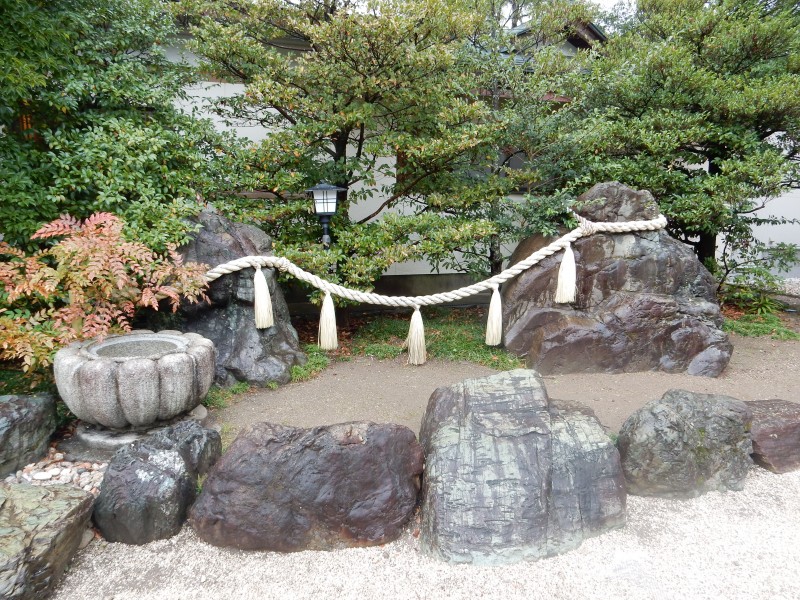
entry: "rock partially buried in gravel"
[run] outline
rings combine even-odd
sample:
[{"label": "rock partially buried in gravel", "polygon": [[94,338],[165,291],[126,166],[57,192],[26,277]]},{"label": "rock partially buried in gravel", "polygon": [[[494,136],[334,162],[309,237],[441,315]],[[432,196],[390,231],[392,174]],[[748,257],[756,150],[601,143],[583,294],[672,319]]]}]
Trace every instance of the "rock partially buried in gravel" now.
[{"label": "rock partially buried in gravel", "polygon": [[41,600],[51,593],[61,577],[67,565],[78,549],[89,521],[93,499],[91,494],[69,486],[37,487],[25,484],[0,484],[0,598],[7,600]]},{"label": "rock partially buried in gravel", "polygon": [[264,423],[256,424],[242,431],[208,476],[200,496],[191,511],[190,522],[200,537],[211,544],[251,550],[295,551],[304,550],[322,550],[382,544],[398,538],[404,525],[410,518],[416,502],[423,462],[421,449],[412,430],[399,425],[353,422],[307,429]]},{"label": "rock partially buried in gravel", "polygon": [[107,541],[131,544],[142,544],[176,535],[185,521],[189,508],[196,497],[198,475],[205,473],[221,455],[221,441],[218,432],[203,428],[194,421],[186,421],[166,429],[147,439],[135,442],[117,451],[109,465],[95,506],[93,520]]},{"label": "rock partially buried in gravel", "polygon": [[650,496],[677,497],[693,497],[712,490],[741,490],[744,478],[753,464],[750,456],[752,449],[750,434],[752,414],[747,404],[734,398],[673,389],[665,393],[660,400],[651,401],[628,418],[622,426],[617,443],[629,493]]},{"label": "rock partially buried in gravel", "polygon": [[758,464],[776,473],[785,473],[800,468],[800,404],[778,399],[771,400],[749,401],[745,402],[753,413],[751,432],[753,443],[753,457]]},{"label": "rock partially buried in gravel", "polygon": [[579,405],[549,400],[542,379],[535,371],[519,369],[436,389],[431,397],[423,420],[420,438],[427,459],[422,498],[421,548],[425,553],[447,561],[491,565],[533,560],[567,551],[579,545],[584,538],[624,525],[626,497],[618,452],[590,409]]},{"label": "rock partially buried in gravel", "polygon": [[36,394],[34,395],[8,395],[0,396],[0,477],[7,475],[47,454],[48,442],[56,427],[55,401],[51,394]]}]

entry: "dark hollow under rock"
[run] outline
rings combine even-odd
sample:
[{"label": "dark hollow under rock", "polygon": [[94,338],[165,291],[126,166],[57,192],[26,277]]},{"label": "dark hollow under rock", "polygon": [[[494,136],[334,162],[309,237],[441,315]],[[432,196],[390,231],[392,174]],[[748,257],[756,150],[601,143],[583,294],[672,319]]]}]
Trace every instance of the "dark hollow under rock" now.
[{"label": "dark hollow under rock", "polygon": [[41,458],[46,455],[49,441],[56,428],[55,400],[51,394],[35,394],[31,395],[8,395],[0,396],[0,477],[13,473],[24,466]]},{"label": "dark hollow under rock", "polygon": [[[290,381],[290,370],[293,365],[304,364],[306,359],[299,346],[298,336],[290,321],[289,311],[272,269],[264,269],[271,297],[275,325],[266,329],[256,329],[254,319],[253,268],[222,276],[211,284],[207,293],[212,303],[185,304],[181,309],[186,320],[181,329],[198,333],[213,341],[217,351],[216,381],[226,386],[241,380],[262,387],[273,381],[284,385]],[[213,212],[202,212],[198,220],[203,227],[194,237],[193,241],[181,250],[185,259],[206,264],[211,268],[244,256],[272,255],[272,241],[268,235],[254,226],[232,222]]]},{"label": "dark hollow under rock", "polygon": [[[548,257],[503,287],[504,342],[508,350],[527,359],[528,366],[544,373],[664,371],[669,373],[686,372],[693,375],[718,376],[728,364],[733,348],[721,327],[723,322],[715,296],[717,283],[688,247],[661,231],[618,234],[595,233],[572,244],[577,266],[577,296],[573,304],[556,304],[553,299],[563,252]],[[650,192],[633,190],[616,182],[597,185],[580,197],[576,212],[593,221],[651,220],[659,213]],[[513,264],[555,240],[538,236],[523,241],[514,253]]]},{"label": "dark hollow under rock", "polygon": [[308,429],[262,423],[256,424],[242,431],[205,480],[202,492],[191,511],[190,522],[200,537],[211,544],[251,550],[295,551],[331,549],[382,544],[396,539],[411,515],[416,503],[422,466],[422,451],[412,431],[400,425],[354,422]]},{"label": "dark hollow under rock", "polygon": [[543,558],[578,546],[583,539],[625,524],[626,496],[618,452],[590,409],[578,404],[549,400],[541,377],[535,371],[515,370],[439,388],[431,396],[419,436],[427,459],[422,494],[421,547],[425,553],[447,561],[491,565]]},{"label": "dark hollow under rock", "polygon": [[680,497],[689,498],[714,490],[742,490],[744,479],[752,465],[750,431],[752,414],[746,403],[727,396],[695,393],[690,391],[673,389],[665,393],[661,399],[650,402],[630,416],[622,426],[617,442],[629,493],[647,496]]},{"label": "dark hollow under rock", "polygon": [[800,405],[796,403],[778,399],[745,402],[753,414],[751,433],[753,444],[753,458],[760,465],[776,473],[786,473],[800,468]]},{"label": "dark hollow under rock", "polygon": [[7,600],[40,600],[47,597],[53,592],[69,562],[78,550],[82,537],[88,526],[94,498],[90,493],[70,486],[53,486],[45,487],[22,484],[0,483],[0,598]]}]

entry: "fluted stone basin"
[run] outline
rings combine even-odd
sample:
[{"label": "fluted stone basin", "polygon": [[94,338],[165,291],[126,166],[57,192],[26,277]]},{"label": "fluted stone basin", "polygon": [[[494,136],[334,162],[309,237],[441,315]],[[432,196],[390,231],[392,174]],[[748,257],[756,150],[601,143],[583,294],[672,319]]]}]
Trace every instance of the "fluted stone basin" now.
[{"label": "fluted stone basin", "polygon": [[124,428],[130,426],[144,426],[172,418],[197,406],[206,395],[214,379],[215,365],[215,349],[211,341],[197,334],[174,331],[153,332],[142,330],[127,334],[75,343],[57,352],[54,363],[55,378],[60,396],[75,415],[85,422],[112,428]]}]

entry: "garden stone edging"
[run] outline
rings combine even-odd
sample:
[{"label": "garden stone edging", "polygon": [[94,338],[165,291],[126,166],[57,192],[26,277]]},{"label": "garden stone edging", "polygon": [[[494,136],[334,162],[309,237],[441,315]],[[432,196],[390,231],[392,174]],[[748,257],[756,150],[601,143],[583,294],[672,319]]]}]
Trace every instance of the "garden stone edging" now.
[{"label": "garden stone edging", "polygon": [[744,402],[754,414],[751,429],[751,435],[753,442],[753,457],[757,464],[775,473],[786,473],[800,468],[800,404],[779,399],[748,401]]},{"label": "garden stone edging", "polygon": [[622,426],[617,441],[628,492],[636,495],[688,498],[713,490],[741,490],[746,473],[753,467],[751,431],[752,412],[744,402],[727,396],[697,393],[685,390],[674,389],[666,392],[661,399],[651,401],[630,416]]},{"label": "garden stone edging", "polygon": [[422,522],[420,540],[423,553],[450,562],[465,562],[480,565],[496,565],[547,557],[577,547],[583,539],[624,525],[626,498],[618,452],[590,409],[581,405],[550,400],[540,374],[520,368],[439,388],[431,395],[419,435],[427,458],[421,504]]},{"label": "garden stone edging", "polygon": [[0,483],[0,597],[6,600],[42,600],[53,592],[69,562],[78,550],[88,526],[94,497],[89,493],[70,486],[39,487],[26,484]]},{"label": "garden stone edging", "polygon": [[423,463],[422,451],[413,432],[403,425],[352,422],[306,429],[259,422],[243,430],[208,475],[199,498],[191,509],[190,523],[201,539],[211,544],[249,550],[265,550],[287,552],[306,550],[323,550],[383,544],[398,538],[411,516],[416,503]]},{"label": "garden stone edging", "polygon": [[185,421],[161,431],[148,438],[133,443],[118,450],[108,465],[94,509],[93,520],[107,541],[131,544],[144,544],[155,540],[168,538],[178,533],[186,519],[188,511],[197,494],[198,476],[205,474],[221,455],[221,439],[218,432],[202,427],[194,421]]}]

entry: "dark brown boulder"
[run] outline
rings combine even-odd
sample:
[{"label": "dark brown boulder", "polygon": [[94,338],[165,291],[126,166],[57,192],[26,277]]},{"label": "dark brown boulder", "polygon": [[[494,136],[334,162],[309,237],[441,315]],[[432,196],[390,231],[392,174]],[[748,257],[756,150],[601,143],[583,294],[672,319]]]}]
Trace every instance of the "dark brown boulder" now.
[{"label": "dark brown boulder", "polygon": [[305,550],[328,550],[346,547],[379,545],[396,539],[411,515],[416,503],[423,462],[421,449],[412,430],[399,425],[355,422],[306,429],[263,423],[256,424],[243,431],[211,471],[191,512],[190,522],[200,537],[211,544],[250,550],[294,551]]},{"label": "dark brown boulder", "polygon": [[758,464],[776,473],[785,473],[800,468],[800,405],[796,403],[778,399],[771,400],[749,401],[745,402],[753,413],[751,432],[753,443],[753,457]]},{"label": "dark brown boulder", "polygon": [[[672,373],[685,372],[695,375],[718,376],[730,360],[732,346],[722,328],[722,319],[715,297],[716,284],[712,276],[699,262],[690,248],[661,231],[620,234],[595,233],[572,244],[577,266],[577,297],[573,304],[558,304],[553,301],[562,252],[547,258],[504,286],[504,342],[508,350],[527,359],[528,366],[544,373],[664,371]],[[593,221],[649,220],[657,216],[657,207],[649,192],[633,190],[617,183],[597,185],[579,198],[578,213]],[[512,258],[515,263],[554,240],[535,236],[522,242]]]},{"label": "dark brown boulder", "polygon": [[533,371],[519,369],[436,389],[430,399],[419,436],[427,458],[422,497],[421,547],[425,553],[447,561],[491,565],[533,560],[567,551],[579,545],[583,539],[625,524],[626,496],[618,452],[590,409],[581,405],[549,400],[541,377]]},{"label": "dark brown boulder", "polygon": [[750,430],[752,414],[746,403],[727,396],[706,394],[674,389],[665,393],[661,399],[650,402],[630,416],[622,426],[617,442],[629,493],[637,495],[688,498],[713,490],[741,490],[745,477],[752,465]]},{"label": "dark brown boulder", "polygon": [[[207,293],[212,303],[186,304],[181,308],[185,321],[180,330],[194,332],[212,340],[217,351],[216,382],[227,386],[241,380],[261,387],[273,382],[284,384],[290,381],[290,370],[293,365],[305,363],[306,359],[299,346],[298,336],[290,321],[289,311],[272,269],[263,269],[271,296],[275,325],[265,329],[256,329],[254,321],[254,269],[248,268],[219,278],[211,284]],[[210,268],[246,256],[272,255],[272,240],[268,235],[254,226],[232,222],[215,213],[203,211],[198,218],[202,228],[182,251],[186,260],[208,264]]]}]

